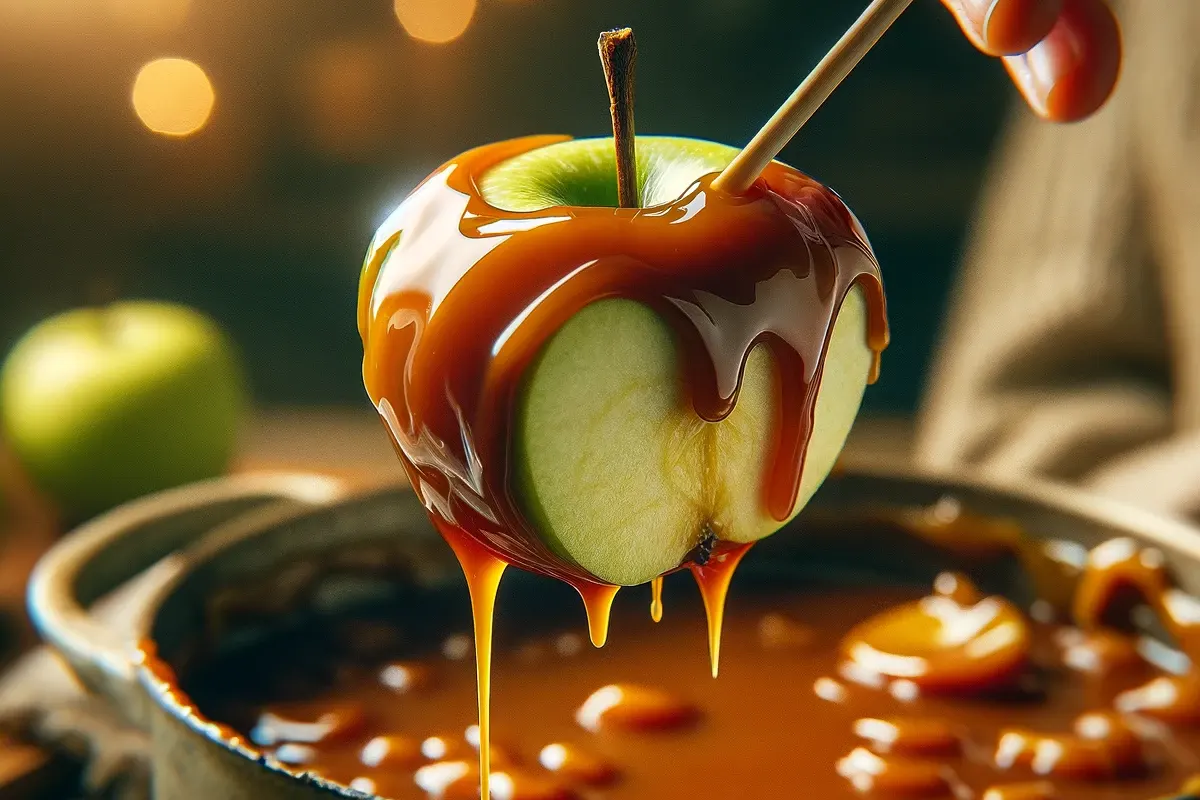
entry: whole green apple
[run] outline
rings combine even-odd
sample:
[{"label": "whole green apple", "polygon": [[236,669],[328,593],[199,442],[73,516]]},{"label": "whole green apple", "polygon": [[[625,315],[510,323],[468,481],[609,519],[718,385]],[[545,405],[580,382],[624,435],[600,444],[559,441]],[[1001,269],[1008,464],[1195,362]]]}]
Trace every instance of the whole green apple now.
[{"label": "whole green apple", "polygon": [[146,493],[221,474],[230,460],[247,397],[243,373],[232,342],[213,321],[192,309],[167,303],[136,301],[66,312],[37,324],[14,347],[0,371],[0,421],[5,439],[34,482],[52,497],[69,520],[79,520]]}]

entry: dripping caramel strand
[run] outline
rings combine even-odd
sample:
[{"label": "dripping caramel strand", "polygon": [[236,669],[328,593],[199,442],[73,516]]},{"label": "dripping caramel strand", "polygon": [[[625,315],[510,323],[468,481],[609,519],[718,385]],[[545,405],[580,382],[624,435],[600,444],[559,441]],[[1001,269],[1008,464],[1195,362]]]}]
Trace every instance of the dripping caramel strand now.
[{"label": "dripping caramel strand", "polygon": [[651,581],[651,588],[652,596],[650,608],[651,619],[656,623],[661,621],[663,616],[663,602],[662,597],[664,577],[660,575]]},{"label": "dripping caramel strand", "polygon": [[494,610],[497,591],[507,564],[488,551],[463,531],[448,525],[439,526],[443,536],[457,557],[467,582],[471,603],[475,643],[478,709],[480,793],[481,800],[490,800],[491,751],[490,697]]},{"label": "dripping caramel strand", "polygon": [[615,585],[591,582],[580,581],[571,583],[581,597],[586,610],[590,640],[594,647],[599,648],[603,647],[607,640],[612,605],[620,587]]},{"label": "dripping caramel strand", "polygon": [[708,630],[711,674],[714,679],[718,678],[724,613],[727,595],[733,575],[741,561],[753,543],[732,544],[725,542],[722,551],[715,554],[703,565],[692,563],[690,568],[701,594],[707,618]]}]

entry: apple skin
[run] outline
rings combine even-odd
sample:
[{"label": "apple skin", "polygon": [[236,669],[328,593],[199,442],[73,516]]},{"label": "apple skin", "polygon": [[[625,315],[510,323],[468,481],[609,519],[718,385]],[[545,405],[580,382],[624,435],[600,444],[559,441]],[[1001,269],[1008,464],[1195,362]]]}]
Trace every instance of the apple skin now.
[{"label": "apple skin", "polygon": [[247,405],[246,381],[233,343],[212,320],[189,308],[161,302],[127,301],[105,307],[71,310],[39,323],[17,342],[0,370],[0,428],[7,443],[35,484],[53,499],[68,522],[81,520],[143,494],[219,475],[227,468],[235,447],[239,424]]}]

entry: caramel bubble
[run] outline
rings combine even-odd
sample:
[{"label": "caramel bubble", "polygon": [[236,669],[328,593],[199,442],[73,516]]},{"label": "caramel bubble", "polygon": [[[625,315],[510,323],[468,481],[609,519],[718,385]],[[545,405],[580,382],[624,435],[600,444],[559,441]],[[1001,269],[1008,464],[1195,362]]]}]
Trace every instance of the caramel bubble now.
[{"label": "caramel bubble", "polygon": [[1040,776],[1086,781],[1101,781],[1141,774],[1147,767],[1141,740],[1118,715],[1106,712],[1093,712],[1081,716],[1076,720],[1073,733],[1063,734],[1043,734],[1017,729],[1006,730],[1001,733],[994,758],[995,765],[1002,770],[1021,768]]},{"label": "caramel bubble", "polygon": [[584,728],[593,732],[605,729],[615,729],[631,731],[659,731],[679,728],[693,723],[700,716],[696,706],[662,690],[633,684],[611,684],[598,689],[589,696],[576,712],[576,721]]},{"label": "caramel bubble", "polygon": [[976,693],[1002,688],[1012,683],[1030,657],[1031,633],[1027,621],[1015,606],[1001,597],[987,597],[966,605],[959,601],[977,597],[961,576],[939,577],[940,592],[881,613],[854,627],[844,639],[841,648],[845,662],[841,673],[867,685],[884,686],[888,680],[907,681],[923,692]]},{"label": "caramel bubble", "polygon": [[897,756],[883,756],[864,748],[857,748],[838,761],[836,767],[838,774],[847,779],[858,793],[909,798],[936,798],[940,800],[952,794],[953,773],[945,766],[931,761],[913,760]]},{"label": "caramel bubble", "polygon": [[1116,538],[1102,543],[1090,551],[1086,567],[1076,589],[1073,612],[1076,623],[1086,630],[1114,624],[1120,627],[1128,624],[1128,620],[1119,618],[1129,611],[1129,604],[1141,597],[1152,601],[1169,588],[1170,582],[1163,553],[1157,549],[1144,547],[1129,538]]},{"label": "caramel bubble", "polygon": [[[407,797],[412,794],[413,780],[411,774],[406,773],[388,773],[384,772],[367,776],[358,776],[351,780],[347,785],[351,788],[369,795],[376,795],[380,797]],[[478,788],[475,795],[478,797]]]},{"label": "caramel bubble", "polygon": [[492,774],[491,792],[494,800],[577,800],[577,794],[569,787],[552,778],[546,778],[535,774],[517,770],[506,769]]},{"label": "caramel bubble", "polygon": [[427,688],[434,682],[434,672],[432,666],[420,662],[406,661],[399,661],[389,663],[380,669],[378,676],[380,684],[398,693],[406,693]]},{"label": "caramel bubble", "polygon": [[1121,693],[1114,699],[1114,707],[1120,712],[1140,714],[1158,719],[1171,724],[1184,725],[1200,724],[1200,675],[1194,671],[1183,676],[1169,675],[1158,677],[1138,687]]},{"label": "caramel bubble", "polygon": [[281,763],[291,766],[300,766],[313,763],[318,758],[318,751],[313,747],[309,745],[293,743],[283,743],[273,751],[272,756]]},{"label": "caramel bubble", "polygon": [[947,572],[938,575],[935,579],[933,588],[935,594],[950,598],[960,605],[965,606],[971,606],[980,602],[984,598],[978,589],[970,579],[961,573]]},{"label": "caramel bubble", "polygon": [[[427,737],[420,743],[420,752],[424,758],[430,761],[476,761],[479,744],[479,733],[477,725],[470,725],[465,731],[463,736],[448,734],[439,734]],[[521,761],[515,749],[507,748],[493,739],[490,750],[490,763],[495,768],[506,767]]]},{"label": "caramel bubble", "polygon": [[469,761],[474,758],[475,752],[468,742],[458,736],[450,734],[437,734],[426,738],[421,742],[420,750],[423,756],[430,761],[456,761],[460,760]]},{"label": "caramel bubble", "polygon": [[402,735],[381,735],[373,738],[364,745],[359,756],[360,763],[365,767],[389,770],[394,769],[405,770],[414,769],[428,760],[422,751],[422,742],[415,738]]},{"label": "caramel bubble", "polygon": [[[493,738],[490,744],[490,762],[493,766],[502,767],[519,763],[521,759],[516,749],[497,741]],[[472,724],[465,729],[464,739],[477,753],[480,746],[480,733],[478,725]]]},{"label": "caramel bubble", "polygon": [[1169,589],[1162,593],[1159,602],[1159,610],[1164,622],[1181,649],[1195,662],[1200,662],[1200,598],[1177,589]]},{"label": "caramel bubble", "polygon": [[813,690],[815,695],[819,698],[828,702],[839,703],[845,703],[849,698],[849,692],[844,684],[830,677],[822,677],[814,681]]},{"label": "caramel bubble", "polygon": [[878,753],[894,753],[906,755],[933,756],[952,756],[961,753],[961,740],[954,728],[942,720],[922,718],[863,718],[856,721],[853,727],[855,735],[870,742],[871,749]]},{"label": "caramel bubble", "polygon": [[999,785],[988,788],[982,796],[981,800],[1054,800],[1058,796],[1052,783],[1044,782],[1030,782],[1024,783]]},{"label": "caramel bubble", "polygon": [[[478,765],[470,760],[439,761],[420,767],[414,774],[413,779],[417,786],[424,791],[432,798],[443,800],[478,800],[480,792]],[[492,778],[494,788],[495,774]]]},{"label": "caramel bubble", "polygon": [[[438,762],[424,766],[417,770],[414,776],[415,784],[432,798],[440,800],[478,800],[480,793],[478,765],[469,761],[454,760]],[[576,800],[576,795],[569,787],[553,779],[513,769],[495,770],[491,775],[491,790],[492,800]]]},{"label": "caramel bubble", "polygon": [[1065,629],[1055,638],[1061,650],[1061,657],[1064,665],[1077,671],[1100,675],[1104,675],[1136,667],[1144,663],[1133,638],[1112,630],[1102,629],[1087,632],[1077,629]]},{"label": "caramel bubble", "polygon": [[619,775],[616,767],[608,761],[573,744],[561,743],[553,743],[546,746],[540,751],[538,760],[542,767],[560,776],[568,782],[597,786],[610,783]]}]

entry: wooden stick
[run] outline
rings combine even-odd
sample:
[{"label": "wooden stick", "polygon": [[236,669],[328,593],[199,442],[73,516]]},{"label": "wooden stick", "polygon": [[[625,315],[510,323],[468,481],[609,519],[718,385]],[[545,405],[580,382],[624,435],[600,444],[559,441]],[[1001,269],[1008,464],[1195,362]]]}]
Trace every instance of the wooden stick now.
[{"label": "wooden stick", "polygon": [[598,49],[602,62],[610,100],[610,110],[614,140],[619,206],[624,207],[639,207],[634,125],[634,72],[636,60],[636,46],[632,29],[624,28],[601,33],[598,42]]},{"label": "wooden stick", "polygon": [[733,194],[745,192],[761,173],[909,5],[913,0],[873,0],[869,6],[748,144],[713,182],[714,188]]}]

